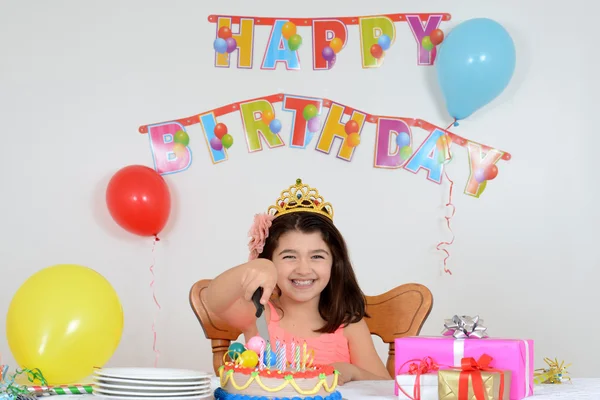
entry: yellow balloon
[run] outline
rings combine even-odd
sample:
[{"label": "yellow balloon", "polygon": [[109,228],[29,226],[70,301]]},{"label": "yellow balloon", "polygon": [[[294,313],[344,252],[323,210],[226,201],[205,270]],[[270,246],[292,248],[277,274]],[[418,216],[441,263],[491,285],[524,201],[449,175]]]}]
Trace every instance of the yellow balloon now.
[{"label": "yellow balloon", "polygon": [[95,367],[102,367],[113,355],[120,341],[123,328],[123,310],[117,294],[109,282],[101,275],[92,269],[77,265],[56,265],[41,270],[28,278],[18,290],[10,303],[6,319],[6,331],[8,343],[15,360],[23,368],[39,368],[49,384],[54,385],[74,383],[92,374]]},{"label": "yellow balloon", "polygon": [[329,45],[334,52],[335,53],[337,54],[338,53],[342,50],[343,44],[342,40],[339,38],[336,37],[331,40]]}]

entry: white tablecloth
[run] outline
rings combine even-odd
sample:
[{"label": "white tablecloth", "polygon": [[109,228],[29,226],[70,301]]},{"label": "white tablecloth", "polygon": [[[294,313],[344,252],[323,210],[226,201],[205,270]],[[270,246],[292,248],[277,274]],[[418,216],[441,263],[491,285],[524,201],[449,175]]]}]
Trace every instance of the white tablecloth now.
[{"label": "white tablecloth", "polygon": [[[528,398],[538,400],[553,400],[557,399],[580,400],[600,400],[600,379],[573,379],[571,383],[566,383],[559,385],[536,385],[534,389],[534,395]],[[379,400],[398,399],[394,394],[394,381],[359,381],[357,382],[350,382],[338,388],[344,399],[352,400],[365,399]]]},{"label": "white tablecloth", "polygon": [[[535,385],[534,396],[528,398],[536,400],[554,400],[558,399],[579,400],[600,400],[600,378],[588,379],[583,379],[573,379],[572,383],[566,383],[559,385]],[[359,381],[348,383],[338,388],[344,399],[351,400],[359,400],[363,399],[372,400],[385,400],[398,399],[394,395],[394,381]],[[54,397],[57,400],[82,400],[83,397],[91,398],[91,395],[63,395]],[[215,377],[212,381],[213,389],[219,386],[219,380]]]},{"label": "white tablecloth", "polygon": [[[600,379],[573,379],[571,383],[566,383],[559,385],[536,385],[534,391],[534,396],[528,397],[537,400],[553,400],[557,399],[580,400],[600,400]],[[398,399],[394,394],[394,381],[364,381],[350,382],[338,388],[344,399],[353,400],[359,400],[363,399],[374,400],[385,400]],[[213,386],[216,388],[219,384],[218,378],[213,378]]]}]

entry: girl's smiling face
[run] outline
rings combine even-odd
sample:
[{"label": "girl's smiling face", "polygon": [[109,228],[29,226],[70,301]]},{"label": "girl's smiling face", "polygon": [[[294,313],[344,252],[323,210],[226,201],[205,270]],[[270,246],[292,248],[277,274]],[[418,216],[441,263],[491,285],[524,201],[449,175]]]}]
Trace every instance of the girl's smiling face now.
[{"label": "girl's smiling face", "polygon": [[306,302],[318,298],[329,282],[333,260],[331,252],[320,232],[304,233],[294,230],[280,236],[276,247],[273,253],[272,260],[278,270],[278,286],[281,290],[282,295],[296,302]]}]

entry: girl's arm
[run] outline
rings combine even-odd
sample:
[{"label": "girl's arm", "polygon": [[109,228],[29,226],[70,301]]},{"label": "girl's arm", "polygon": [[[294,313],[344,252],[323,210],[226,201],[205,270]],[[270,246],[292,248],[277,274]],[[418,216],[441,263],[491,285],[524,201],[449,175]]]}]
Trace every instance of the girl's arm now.
[{"label": "girl's arm", "polygon": [[351,363],[355,368],[352,374],[351,380],[392,380],[385,366],[377,353],[368,327],[364,319],[360,321],[349,325],[344,329],[344,333],[348,340],[349,344]]},{"label": "girl's arm", "polygon": [[255,307],[251,300],[252,296],[258,287],[263,287],[264,291],[260,302],[265,306],[277,282],[277,272],[273,263],[266,259],[257,259],[230,269],[224,272],[211,281],[205,292],[204,299],[207,309],[229,325],[245,332],[255,324]]}]

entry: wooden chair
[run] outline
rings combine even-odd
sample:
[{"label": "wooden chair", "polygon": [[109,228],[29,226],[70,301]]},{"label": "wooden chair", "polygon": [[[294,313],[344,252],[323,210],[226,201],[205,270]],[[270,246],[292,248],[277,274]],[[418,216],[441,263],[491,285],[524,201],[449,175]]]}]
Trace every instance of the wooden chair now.
[{"label": "wooden chair", "polygon": [[[396,373],[394,365],[395,349],[394,338],[418,335],[433,306],[433,300],[432,295],[428,288],[420,284],[411,283],[399,286],[385,293],[374,296],[366,296],[367,304],[367,312],[370,316],[366,321],[372,334],[381,338],[383,342],[389,344],[389,349],[386,367],[391,376],[394,377]],[[206,338],[211,340],[213,356],[213,367],[216,374],[223,363],[223,359],[231,342],[237,340],[241,334],[239,330],[229,327],[207,310],[204,298],[204,292],[211,280],[200,280],[193,285],[189,294],[190,304],[202,327]]]}]

